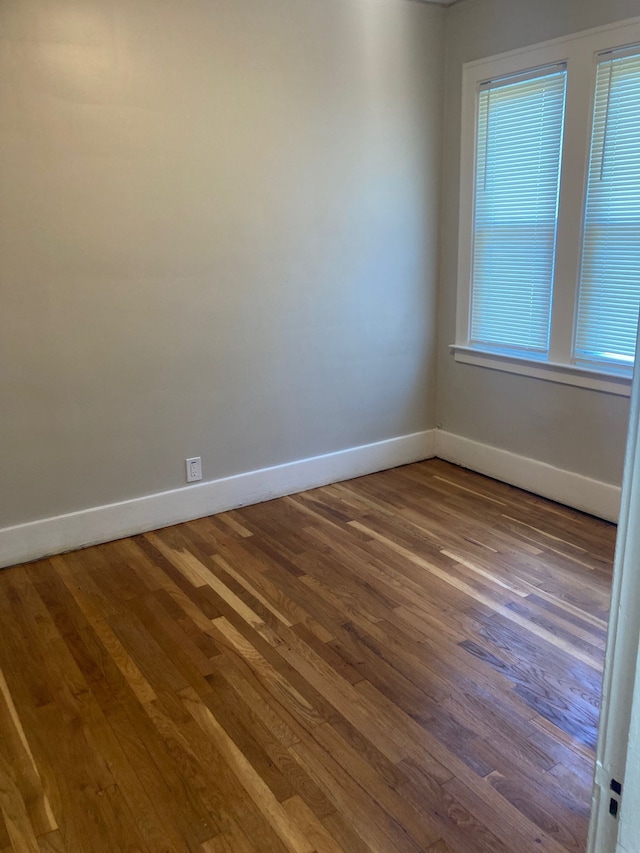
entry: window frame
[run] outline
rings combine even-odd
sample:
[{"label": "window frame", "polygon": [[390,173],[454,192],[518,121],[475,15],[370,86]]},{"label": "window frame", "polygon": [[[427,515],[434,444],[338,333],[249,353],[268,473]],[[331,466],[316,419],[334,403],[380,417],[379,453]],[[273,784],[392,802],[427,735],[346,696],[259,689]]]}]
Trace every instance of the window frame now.
[{"label": "window frame", "polygon": [[[456,361],[625,396],[630,396],[632,367],[576,364],[573,360],[588,174],[595,96],[596,73],[599,55],[605,51],[640,45],[640,17],[463,64],[457,309],[455,343],[451,347]],[[551,315],[550,345],[547,357],[528,356],[522,351],[471,345],[470,340],[473,252],[477,112],[479,84],[565,62],[567,66],[567,81],[564,136],[562,150],[558,224]]]}]

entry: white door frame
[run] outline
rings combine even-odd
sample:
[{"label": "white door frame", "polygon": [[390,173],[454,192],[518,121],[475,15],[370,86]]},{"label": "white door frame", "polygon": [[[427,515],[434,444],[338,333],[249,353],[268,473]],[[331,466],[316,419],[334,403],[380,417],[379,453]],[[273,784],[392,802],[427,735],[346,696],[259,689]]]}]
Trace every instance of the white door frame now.
[{"label": "white door frame", "polygon": [[[640,370],[636,370],[633,381],[629,427],[614,570],[609,629],[605,664],[588,847],[588,853],[640,853],[640,661],[639,652],[640,630]],[[612,779],[623,785],[621,797],[611,789]],[[610,815],[611,798],[619,804],[618,817]],[[640,365],[640,346],[636,353],[636,365]]]}]

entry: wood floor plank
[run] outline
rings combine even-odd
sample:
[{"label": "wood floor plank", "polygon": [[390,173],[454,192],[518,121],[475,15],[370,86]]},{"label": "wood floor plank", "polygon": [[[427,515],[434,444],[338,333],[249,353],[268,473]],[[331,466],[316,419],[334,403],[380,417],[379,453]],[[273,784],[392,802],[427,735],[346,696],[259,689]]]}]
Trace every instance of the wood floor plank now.
[{"label": "wood floor plank", "polygon": [[209,736],[245,789],[250,797],[265,816],[285,845],[293,853],[314,853],[314,848],[297,823],[287,812],[279,802],[264,780],[254,768],[230,736],[219,723],[208,707],[201,702],[198,697],[188,691],[182,691],[183,702],[198,724]]},{"label": "wood floor plank", "polygon": [[587,833],[615,528],[611,525],[436,459],[60,556],[0,571],[0,852],[7,853],[96,853],[127,850],[153,853],[582,853]]},{"label": "wood floor plank", "polygon": [[4,675],[0,668],[0,730],[4,734],[0,741],[0,756],[11,776],[15,773],[16,783],[20,789],[22,799],[29,816],[29,821],[36,835],[45,834],[58,828],[33,755],[19,718]]},{"label": "wood floor plank", "polygon": [[400,853],[417,853],[420,849],[418,844],[384,807],[376,808],[373,796],[356,782],[340,765],[336,760],[311,738],[304,743],[299,743],[291,747],[291,752],[310,773],[314,773],[318,782],[328,796],[333,802],[337,810],[350,824],[371,849],[378,852],[396,850]]}]

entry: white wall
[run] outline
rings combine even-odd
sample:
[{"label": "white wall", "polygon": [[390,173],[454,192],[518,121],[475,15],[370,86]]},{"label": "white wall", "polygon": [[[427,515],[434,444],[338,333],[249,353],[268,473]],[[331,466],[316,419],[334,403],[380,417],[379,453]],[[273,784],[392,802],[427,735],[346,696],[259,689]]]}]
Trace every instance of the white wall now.
[{"label": "white wall", "polygon": [[443,9],[399,0],[24,0],[2,0],[0,15],[0,528],[184,485],[184,458],[201,454],[207,480],[429,429],[435,425],[435,298],[441,114]]},{"label": "white wall", "polygon": [[621,481],[629,405],[627,398],[454,362],[448,348],[455,340],[455,327],[460,147],[461,74],[462,63],[640,14],[640,0],[465,0],[447,11],[445,57],[445,97],[440,292],[438,330],[438,422],[449,432],[617,486]]}]

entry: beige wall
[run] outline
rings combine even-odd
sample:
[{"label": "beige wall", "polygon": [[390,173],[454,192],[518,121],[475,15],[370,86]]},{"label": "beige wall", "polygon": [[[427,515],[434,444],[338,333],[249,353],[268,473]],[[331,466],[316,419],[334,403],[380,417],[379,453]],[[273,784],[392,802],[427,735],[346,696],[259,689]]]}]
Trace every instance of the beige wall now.
[{"label": "beige wall", "polygon": [[621,397],[456,363],[447,348],[455,340],[460,133],[460,103],[462,63],[640,14],[640,0],[463,0],[447,11],[445,56],[446,82],[445,96],[441,262],[438,337],[438,419],[445,430],[613,484],[620,484],[628,416],[628,400]]},{"label": "beige wall", "polygon": [[[0,15],[0,527],[182,486],[186,456],[201,455],[205,481],[435,427],[612,483],[620,480],[628,407],[624,398],[454,363],[447,348],[454,338],[457,249],[461,63],[640,13],[640,0],[463,0],[447,10],[404,0],[2,0]],[[435,314],[438,230],[441,236],[439,314]]]},{"label": "beige wall", "polygon": [[442,9],[397,0],[2,0],[0,18],[0,527],[181,486],[186,456],[201,455],[206,480],[427,429],[435,425],[435,301],[443,17]]}]

